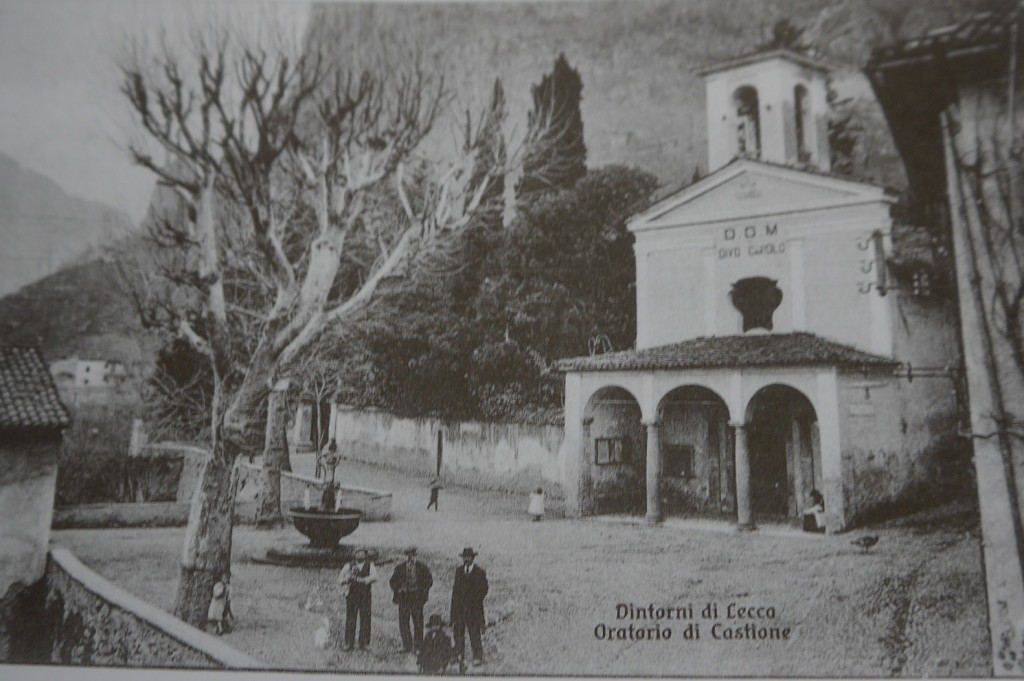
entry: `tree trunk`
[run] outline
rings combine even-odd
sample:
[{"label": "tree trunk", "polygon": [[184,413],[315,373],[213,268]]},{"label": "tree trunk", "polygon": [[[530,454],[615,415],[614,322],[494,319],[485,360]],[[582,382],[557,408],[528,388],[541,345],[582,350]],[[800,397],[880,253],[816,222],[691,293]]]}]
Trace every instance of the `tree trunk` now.
[{"label": "tree trunk", "polygon": [[259,507],[256,518],[257,525],[263,527],[281,525],[284,521],[281,508],[281,471],[291,471],[286,432],[287,415],[286,410],[287,381],[280,381],[268,395],[268,405],[265,442],[263,457],[262,482]]},{"label": "tree trunk", "polygon": [[186,534],[174,614],[179,618],[197,627],[202,627],[205,621],[214,585],[218,576],[230,569],[231,540],[236,484],[232,457],[225,456],[223,452],[215,452],[205,467],[200,487],[193,499]]}]

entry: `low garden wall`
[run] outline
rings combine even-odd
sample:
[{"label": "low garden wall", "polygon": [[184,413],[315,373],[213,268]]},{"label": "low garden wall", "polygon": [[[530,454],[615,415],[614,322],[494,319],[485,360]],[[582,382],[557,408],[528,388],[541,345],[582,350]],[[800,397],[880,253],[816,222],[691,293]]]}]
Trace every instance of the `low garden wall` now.
[{"label": "low garden wall", "polygon": [[550,499],[563,499],[563,465],[558,454],[565,432],[561,425],[528,425],[508,423],[452,422],[431,418],[399,418],[385,412],[371,409],[359,410],[343,405],[335,405],[329,429],[344,458],[395,468],[426,475],[435,475],[437,465],[438,431],[441,435],[442,475],[446,482],[485,489],[495,489],[525,494],[540,486]]},{"label": "low garden wall", "polygon": [[55,508],[52,525],[52,529],[79,529],[125,527],[174,527],[186,525],[191,504],[184,502],[150,502],[146,503],[120,503],[92,504]]},{"label": "low garden wall", "polygon": [[49,662],[61,664],[193,668],[228,668],[251,669],[266,668],[264,664],[147,603],[110,583],[83,565],[66,550],[55,547],[51,552],[45,579],[45,616],[51,625],[52,641]]}]

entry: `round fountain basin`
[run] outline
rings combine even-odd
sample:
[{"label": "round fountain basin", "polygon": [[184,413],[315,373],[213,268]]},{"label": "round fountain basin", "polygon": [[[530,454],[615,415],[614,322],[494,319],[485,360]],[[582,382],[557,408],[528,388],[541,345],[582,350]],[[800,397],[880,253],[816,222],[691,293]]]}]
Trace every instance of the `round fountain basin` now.
[{"label": "round fountain basin", "polygon": [[341,538],[350,534],[356,530],[359,525],[363,513],[359,510],[342,508],[335,511],[325,511],[317,509],[308,509],[301,507],[295,507],[289,510],[289,516],[296,529],[309,539],[311,546],[319,548],[335,548]]}]

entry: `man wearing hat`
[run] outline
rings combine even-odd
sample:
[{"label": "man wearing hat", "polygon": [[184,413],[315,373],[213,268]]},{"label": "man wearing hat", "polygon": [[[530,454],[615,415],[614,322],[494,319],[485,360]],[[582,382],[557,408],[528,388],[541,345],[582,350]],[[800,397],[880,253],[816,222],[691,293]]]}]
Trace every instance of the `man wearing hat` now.
[{"label": "man wearing hat", "polygon": [[[393,602],[398,605],[399,622],[404,652],[419,651],[423,638],[423,608],[428,598],[428,593],[433,583],[431,572],[427,566],[416,559],[417,550],[414,546],[405,550],[406,560],[396,566],[390,581],[390,585],[393,592]],[[410,631],[410,619],[412,623],[412,631]]]},{"label": "man wearing hat", "polygon": [[345,645],[344,650],[351,651],[355,640],[356,622],[357,616],[359,621],[359,648],[364,649],[369,645],[371,628],[371,586],[378,579],[375,567],[368,557],[367,551],[359,548],[355,553],[354,560],[343,567],[338,582],[348,586],[346,601]]},{"label": "man wearing hat", "polygon": [[483,664],[483,654],[481,635],[485,622],[483,602],[488,592],[488,584],[485,571],[474,563],[476,554],[471,547],[466,547],[461,554],[463,564],[457,568],[454,581],[451,608],[451,620],[454,630],[456,655],[464,660],[465,634],[468,628],[473,657],[474,667]]}]

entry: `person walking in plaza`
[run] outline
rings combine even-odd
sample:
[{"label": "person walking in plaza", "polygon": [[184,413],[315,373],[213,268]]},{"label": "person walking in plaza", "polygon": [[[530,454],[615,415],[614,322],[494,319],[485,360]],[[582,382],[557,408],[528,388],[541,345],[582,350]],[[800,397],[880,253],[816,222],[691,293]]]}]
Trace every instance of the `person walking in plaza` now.
[{"label": "person walking in plaza", "polygon": [[[390,580],[390,586],[393,592],[393,602],[398,605],[399,626],[403,645],[403,652],[419,651],[423,638],[423,609],[433,582],[432,575],[428,567],[416,559],[417,550],[414,546],[405,550],[406,560],[396,566]],[[413,625],[410,631],[410,620]]]},{"label": "person walking in plaza", "polygon": [[430,492],[430,496],[427,508],[428,511],[432,507],[434,508],[435,512],[439,510],[438,505],[439,491],[442,487],[439,478],[435,478],[431,483]]},{"label": "person walking in plaza", "polygon": [[454,631],[456,653],[460,660],[464,659],[465,635],[468,628],[473,657],[473,664],[478,667],[484,663],[481,635],[485,625],[484,607],[483,602],[489,588],[485,571],[475,564],[476,552],[467,546],[461,553],[463,564],[456,569],[451,602],[451,620]]},{"label": "person walking in plaza", "polygon": [[346,564],[342,570],[339,579],[340,584],[347,585],[346,605],[345,638],[344,651],[351,651],[355,642],[356,624],[357,617],[359,621],[359,648],[364,649],[369,645],[371,632],[371,586],[377,579],[377,572],[365,549],[358,549],[355,553],[354,560]]}]

